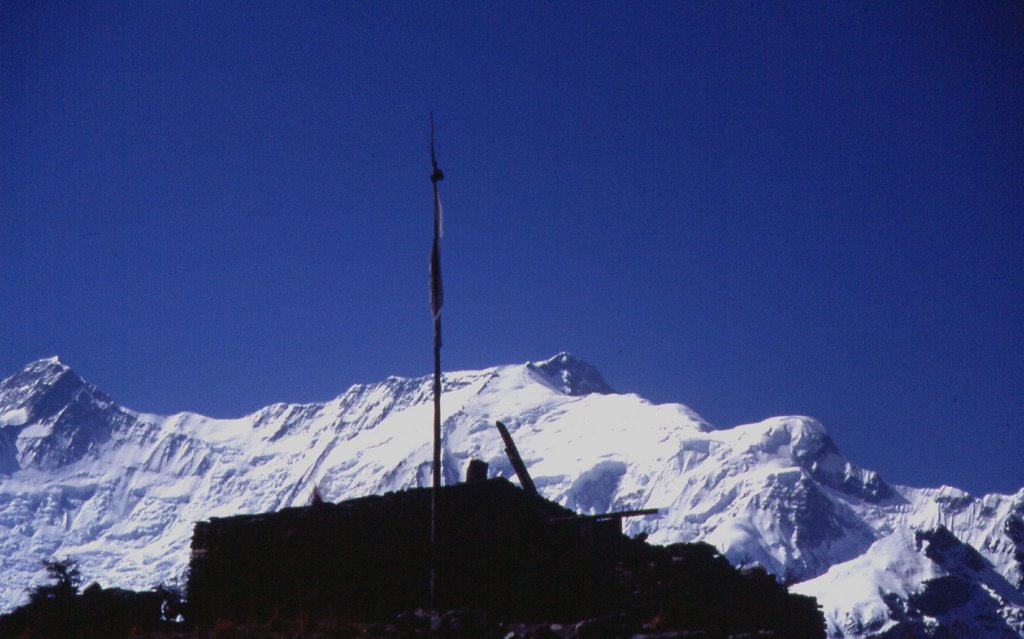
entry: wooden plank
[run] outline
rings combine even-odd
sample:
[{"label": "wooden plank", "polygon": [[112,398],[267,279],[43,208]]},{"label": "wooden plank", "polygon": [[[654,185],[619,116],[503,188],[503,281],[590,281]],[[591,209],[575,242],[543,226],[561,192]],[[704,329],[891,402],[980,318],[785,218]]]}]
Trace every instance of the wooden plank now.
[{"label": "wooden plank", "polygon": [[527,492],[535,495],[539,494],[533,481],[527,470],[525,465],[505,425],[500,421],[496,421],[496,426],[505,444],[505,451],[523,489]]},{"label": "wooden plank", "polygon": [[654,508],[644,509],[627,510],[591,515],[581,515],[560,517],[549,519],[552,522],[590,520],[598,520],[619,519],[629,517],[656,515],[660,514],[660,509]]}]

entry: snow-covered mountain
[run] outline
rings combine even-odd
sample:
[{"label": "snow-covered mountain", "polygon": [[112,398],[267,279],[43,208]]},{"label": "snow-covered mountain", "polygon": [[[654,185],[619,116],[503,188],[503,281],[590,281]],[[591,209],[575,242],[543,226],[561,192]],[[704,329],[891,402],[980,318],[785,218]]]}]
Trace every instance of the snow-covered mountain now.
[{"label": "snow-covered mountain", "polygon": [[833,636],[924,637],[936,635],[983,638],[1019,637],[1024,627],[1024,595],[995,570],[993,564],[971,546],[962,542],[942,525],[934,529],[913,531],[908,528],[901,528],[876,542],[861,556],[833,567],[822,576],[793,586],[793,591],[816,597],[824,609]]},{"label": "snow-covered mountain", "polygon": [[[580,512],[661,507],[662,516],[628,520],[627,533],[648,532],[651,543],[708,540],[735,563],[758,563],[783,578],[802,581],[796,589],[820,598],[834,637],[892,636],[907,629],[927,637],[937,626],[978,628],[977,636],[1024,637],[1024,493],[975,497],[953,488],[919,489],[892,485],[845,459],[820,423],[808,417],[783,417],[717,430],[684,405],[655,405],[636,395],[613,393],[597,370],[568,353],[542,362],[449,373],[443,378],[444,481],[457,482],[473,457],[489,461],[492,474],[514,477],[493,422],[506,422],[541,493]],[[213,419],[191,413],[162,416],[129,411],[54,358],[33,363],[0,384],[0,573],[0,610],[9,610],[26,599],[25,589],[44,580],[40,559],[69,556],[79,560],[85,580],[141,589],[181,577],[186,567],[193,522],[212,517],[272,510],[307,503],[314,484],[329,501],[429,484],[432,412],[430,379],[389,378],[380,383],[354,386],[330,402],[304,405],[276,404],[239,419]]]}]

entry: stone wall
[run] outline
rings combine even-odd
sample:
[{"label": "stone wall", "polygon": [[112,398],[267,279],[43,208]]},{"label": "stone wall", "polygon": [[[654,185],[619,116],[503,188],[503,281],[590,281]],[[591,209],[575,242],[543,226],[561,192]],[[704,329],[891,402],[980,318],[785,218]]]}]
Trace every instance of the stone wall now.
[{"label": "stone wall", "polygon": [[[196,523],[188,588],[192,619],[207,623],[219,618],[242,619],[279,616],[327,615],[358,619],[381,618],[429,604],[430,546],[430,489],[413,490],[257,515],[239,516]],[[598,550],[630,541],[619,535],[585,541],[582,532],[570,522],[550,523],[549,519],[573,515],[571,511],[523,492],[504,479],[444,487],[439,494],[437,606],[471,606],[521,618],[575,616],[600,607],[611,586],[607,557]],[[565,579],[586,578],[584,587],[574,585],[572,597],[565,596]]]},{"label": "stone wall", "polygon": [[[742,575],[707,544],[681,544],[666,548],[627,538],[607,523],[573,518],[572,512],[540,497],[526,493],[502,478],[442,488],[439,497],[437,609],[471,608],[503,620],[573,621],[611,615],[639,628],[691,629],[725,633],[765,631],[796,639],[825,637],[824,619],[814,599],[792,595],[763,571]],[[260,623],[275,619],[389,620],[402,612],[430,606],[430,489],[415,489],[332,504],[326,503],[272,513],[216,519],[195,524],[188,589],[190,621],[206,628],[221,622]]]}]

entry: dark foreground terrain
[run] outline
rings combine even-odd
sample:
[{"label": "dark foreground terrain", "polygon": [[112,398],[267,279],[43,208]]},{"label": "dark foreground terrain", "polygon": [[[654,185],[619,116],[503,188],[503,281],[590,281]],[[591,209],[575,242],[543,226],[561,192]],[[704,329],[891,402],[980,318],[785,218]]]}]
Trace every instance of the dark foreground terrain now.
[{"label": "dark foreground terrain", "polygon": [[[419,489],[257,515],[243,515],[195,524],[186,602],[179,602],[168,592],[141,593],[93,588],[69,597],[38,601],[0,619],[0,638],[73,637],[224,638],[308,638],[389,637],[585,639],[589,638],[762,637],[825,639],[825,620],[814,599],[791,594],[762,569],[739,571],[707,544],[652,545],[623,535],[616,517],[582,517],[500,478],[446,487],[440,492],[435,605],[439,613],[428,613],[432,548],[429,535],[430,490]],[[160,618],[176,616],[178,604],[185,623],[175,624]]]}]

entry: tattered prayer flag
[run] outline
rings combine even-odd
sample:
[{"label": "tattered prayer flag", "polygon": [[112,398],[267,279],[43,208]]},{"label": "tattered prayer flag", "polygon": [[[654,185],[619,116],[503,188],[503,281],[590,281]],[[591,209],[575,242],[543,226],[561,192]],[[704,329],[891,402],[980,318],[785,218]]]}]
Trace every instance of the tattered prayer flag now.
[{"label": "tattered prayer flag", "polygon": [[444,298],[441,274],[439,242],[437,238],[434,238],[430,261],[430,307],[435,320],[439,318]]},{"label": "tattered prayer flag", "polygon": [[444,216],[443,207],[439,193],[436,197],[437,219],[437,234],[438,238],[443,238],[444,230]]}]

